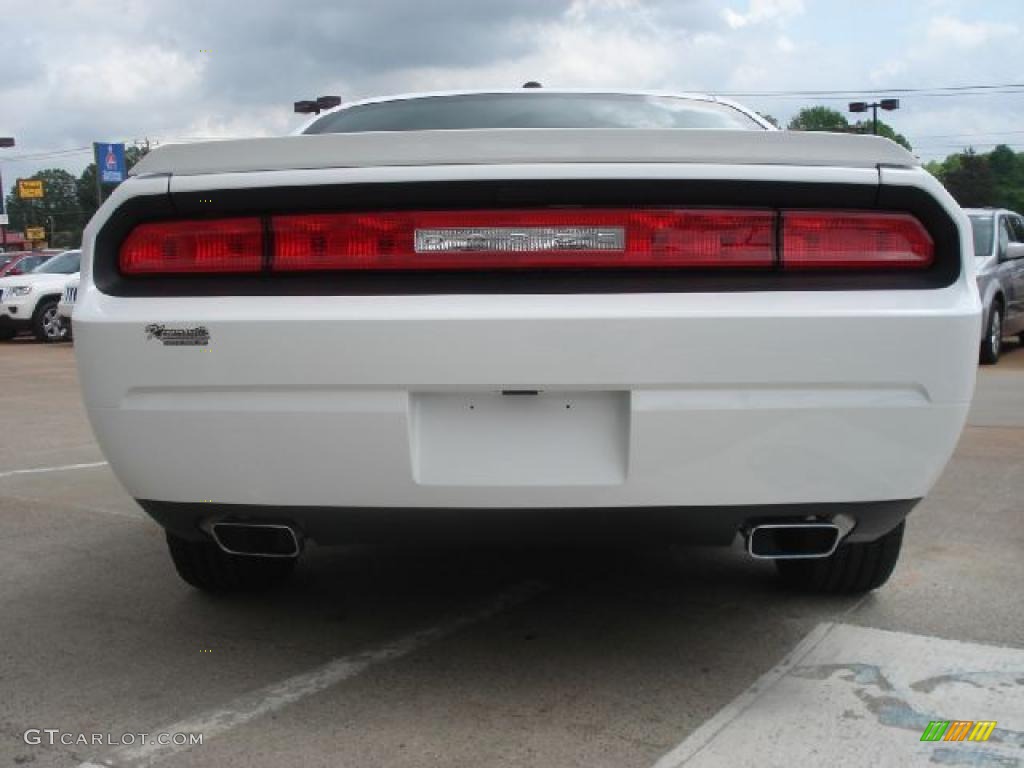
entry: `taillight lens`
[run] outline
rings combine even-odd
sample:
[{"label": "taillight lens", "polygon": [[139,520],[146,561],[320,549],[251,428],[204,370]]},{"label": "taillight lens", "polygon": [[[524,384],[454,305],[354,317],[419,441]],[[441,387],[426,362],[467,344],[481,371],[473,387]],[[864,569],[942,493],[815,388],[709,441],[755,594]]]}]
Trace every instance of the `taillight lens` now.
[{"label": "taillight lens", "polygon": [[926,268],[934,262],[934,242],[921,223],[910,214],[830,211],[787,211],[782,213],[782,268],[787,269],[901,269]]},{"label": "taillight lens", "polygon": [[336,271],[578,269],[702,269],[747,268],[794,270],[867,269],[921,269],[934,263],[934,242],[920,222],[909,214],[886,212],[636,208],[604,209],[547,209],[302,214],[147,223],[135,228],[121,246],[120,271],[126,275]]},{"label": "taillight lens", "polygon": [[205,220],[191,220],[142,224],[136,227],[124,242],[120,252],[120,268],[123,273],[133,275],[168,273],[235,273],[258,272],[262,269],[263,247],[263,226],[259,217]]},{"label": "taillight lens", "polygon": [[499,270],[532,269],[772,267],[774,259],[774,213],[766,211],[683,210],[662,209],[446,211],[293,215],[272,217],[274,271],[321,270]]}]

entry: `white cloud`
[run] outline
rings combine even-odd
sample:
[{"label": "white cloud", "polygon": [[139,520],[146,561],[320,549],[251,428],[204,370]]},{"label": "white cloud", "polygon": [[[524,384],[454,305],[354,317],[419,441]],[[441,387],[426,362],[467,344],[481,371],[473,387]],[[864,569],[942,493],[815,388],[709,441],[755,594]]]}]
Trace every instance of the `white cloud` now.
[{"label": "white cloud", "polygon": [[950,45],[961,48],[974,48],[1000,38],[1015,38],[1018,34],[1018,28],[1012,24],[985,22],[987,21],[966,22],[951,16],[943,16],[933,19],[928,25],[926,36],[929,43],[940,46]]},{"label": "white cloud", "polygon": [[70,56],[56,52],[46,59],[47,81],[65,107],[75,108],[101,104],[113,107],[133,104],[157,91],[164,98],[180,98],[198,85],[207,62],[203,57],[185,56],[182,52],[163,49],[155,45],[146,45],[135,48],[118,47],[94,50],[90,56],[80,58],[78,50]]},{"label": "white cloud", "polygon": [[[18,105],[0,114],[0,134],[17,136],[19,148],[0,155],[4,176],[15,177],[59,162],[78,171],[88,155],[11,164],[5,156],[86,145],[95,140],[198,136],[221,137],[286,133],[302,121],[289,110],[292,100],[334,92],[349,99],[398,92],[516,85],[533,78],[551,87],[595,86],[682,91],[734,92],[948,85],[1012,81],[1009,52],[1021,31],[1016,0],[991,0],[983,14],[964,0],[922,0],[889,12],[883,3],[852,5],[791,0],[565,0],[373,0],[306,0],[301,15],[281,0],[249,0],[244,14],[223,0],[0,0],[0,15],[34,19],[10,30],[0,103]],[[1018,96],[904,99],[902,109],[885,117],[930,157],[954,151],[957,138],[916,141],[916,136],[1012,130],[1024,122],[1024,104]],[[738,100],[785,121],[799,108],[822,102],[843,109],[844,102],[745,96]]]},{"label": "white cloud", "polygon": [[796,46],[790,38],[784,35],[780,35],[776,40],[776,48],[783,53],[791,53],[796,50]]},{"label": "white cloud", "polygon": [[774,21],[784,17],[799,14],[804,11],[803,0],[750,0],[746,14],[728,8],[723,11],[723,18],[731,28],[736,29],[768,21]]}]

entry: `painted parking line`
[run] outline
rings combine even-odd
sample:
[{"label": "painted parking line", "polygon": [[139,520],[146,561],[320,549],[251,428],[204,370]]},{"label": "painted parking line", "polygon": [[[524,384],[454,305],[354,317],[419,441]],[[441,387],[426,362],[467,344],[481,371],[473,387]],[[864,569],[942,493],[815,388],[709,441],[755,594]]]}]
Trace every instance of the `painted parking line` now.
[{"label": "painted parking line", "polygon": [[[373,666],[396,660],[471,625],[485,621],[504,611],[527,601],[546,589],[546,585],[536,582],[525,582],[505,591],[477,610],[412,633],[379,647],[336,658],[314,669],[240,696],[226,705],[162,727],[148,729],[150,734],[203,734],[204,741],[280,709],[356,676]],[[117,747],[104,757],[81,763],[78,768],[142,768],[181,750],[197,748],[186,745],[153,743]]]},{"label": "painted parking line", "polygon": [[73,470],[88,469],[107,466],[109,462],[103,461],[98,462],[65,465],[12,470],[0,472],[0,479],[13,476],[37,474]]},{"label": "painted parking line", "polygon": [[[902,767],[924,765],[1024,766],[1024,650],[976,644],[841,624],[821,624],[800,643],[788,657],[656,763],[654,768],[706,768],[756,766],[826,765],[834,766],[897,765]],[[922,741],[923,734],[932,722],[997,722],[987,741],[954,740]]]}]

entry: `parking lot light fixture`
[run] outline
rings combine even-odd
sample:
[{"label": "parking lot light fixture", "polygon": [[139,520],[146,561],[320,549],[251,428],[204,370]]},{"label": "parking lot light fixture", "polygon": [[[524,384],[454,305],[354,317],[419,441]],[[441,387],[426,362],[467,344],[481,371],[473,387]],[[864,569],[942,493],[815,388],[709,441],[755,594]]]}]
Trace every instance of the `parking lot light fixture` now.
[{"label": "parking lot light fixture", "polygon": [[314,114],[319,115],[321,111],[325,111],[340,106],[342,102],[341,97],[332,95],[320,96],[313,100],[302,100],[294,102],[294,112],[301,114]]},{"label": "parking lot light fixture", "polygon": [[887,111],[892,111],[900,108],[900,101],[896,98],[889,98],[874,102],[866,102],[862,101],[849,103],[848,108],[849,112],[854,113],[864,113],[870,108],[872,112],[872,131],[874,135],[878,135],[878,127],[877,110],[880,108]]}]

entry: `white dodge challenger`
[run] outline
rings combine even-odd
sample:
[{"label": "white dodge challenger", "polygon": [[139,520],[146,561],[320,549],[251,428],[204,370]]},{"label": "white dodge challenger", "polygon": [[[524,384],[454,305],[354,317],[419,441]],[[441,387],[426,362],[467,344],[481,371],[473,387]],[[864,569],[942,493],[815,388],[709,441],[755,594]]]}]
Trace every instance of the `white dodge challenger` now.
[{"label": "white dodge challenger", "polygon": [[370,535],[405,538],[481,525],[496,531],[652,532],[681,541],[726,545],[740,535],[750,556],[775,559],[784,582],[819,592],[861,592],[885,583],[899,555],[906,515],[933,485],[958,440],[973,391],[980,317],[968,222],[956,203],[908,152],[885,138],[776,131],[754,113],[714,97],[530,89],[403,96],[352,103],[317,115],[295,136],[160,147],[145,157],[87,227],[75,317],[76,353],[89,420],[116,476],[165,531],[180,576],[198,588],[223,591],[270,586],[289,575],[307,541],[331,545]]}]

